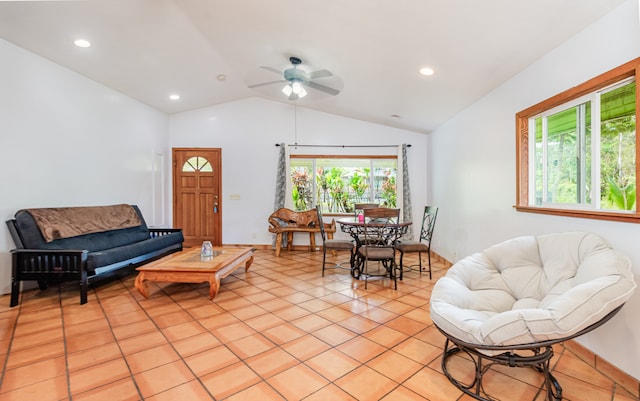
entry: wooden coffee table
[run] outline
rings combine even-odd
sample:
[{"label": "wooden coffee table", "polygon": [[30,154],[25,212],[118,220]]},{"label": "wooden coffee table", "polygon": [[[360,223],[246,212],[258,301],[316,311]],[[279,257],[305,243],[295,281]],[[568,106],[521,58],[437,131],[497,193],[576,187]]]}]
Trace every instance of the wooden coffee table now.
[{"label": "wooden coffee table", "polygon": [[221,279],[227,276],[244,264],[246,273],[253,262],[253,253],[254,249],[249,247],[238,248],[220,247],[214,248],[214,256],[202,258],[199,247],[189,249],[172,254],[137,268],[139,273],[135,281],[135,286],[146,299],[149,295],[147,281],[183,283],[195,283],[210,282],[209,298],[213,300],[219,289]]}]

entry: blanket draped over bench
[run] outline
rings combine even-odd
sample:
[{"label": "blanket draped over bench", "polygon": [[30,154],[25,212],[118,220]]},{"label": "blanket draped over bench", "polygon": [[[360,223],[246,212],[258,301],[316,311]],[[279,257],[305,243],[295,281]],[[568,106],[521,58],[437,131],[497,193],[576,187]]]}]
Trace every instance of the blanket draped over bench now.
[{"label": "blanket draped over bench", "polygon": [[142,224],[138,215],[131,205],[119,204],[120,205],[80,207],[48,208],[28,209],[25,210],[32,215],[46,242],[50,242],[56,239],[72,237],[85,234],[139,226]]}]

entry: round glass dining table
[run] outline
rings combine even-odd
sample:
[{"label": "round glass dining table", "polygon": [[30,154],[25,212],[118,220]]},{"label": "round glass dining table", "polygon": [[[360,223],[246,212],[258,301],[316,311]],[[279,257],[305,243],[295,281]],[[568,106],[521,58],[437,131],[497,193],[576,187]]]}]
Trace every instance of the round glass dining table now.
[{"label": "round glass dining table", "polygon": [[366,226],[364,220],[361,220],[357,217],[354,216],[350,217],[344,217],[335,220],[339,224],[342,231],[348,234],[358,242],[360,236],[364,235],[365,230],[365,226],[372,227],[390,227],[399,231],[398,234],[400,236],[406,233],[412,222],[403,222],[393,223],[381,222],[382,223],[369,222]]},{"label": "round glass dining table", "polygon": [[[385,235],[389,238],[398,238],[407,232],[412,222],[402,222],[394,223],[382,222],[378,223],[374,222],[368,222],[367,224],[356,216],[337,218],[336,221],[340,226],[341,231],[347,233],[355,240],[356,246],[356,255],[357,253],[357,249],[360,247],[365,235],[365,229],[378,229],[383,228],[388,231]],[[352,258],[351,267],[351,275],[358,278],[360,270],[359,267],[362,263],[357,256],[356,258]]]}]

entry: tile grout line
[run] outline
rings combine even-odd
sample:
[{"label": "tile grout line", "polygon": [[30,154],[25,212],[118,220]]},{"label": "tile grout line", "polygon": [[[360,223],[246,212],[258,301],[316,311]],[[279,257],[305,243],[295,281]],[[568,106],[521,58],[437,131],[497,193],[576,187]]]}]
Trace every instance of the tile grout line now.
[{"label": "tile grout line", "polygon": [[[314,392],[305,397],[305,398],[322,390],[331,384],[335,384],[336,381],[346,376],[352,372],[362,367],[366,367],[375,371],[383,376],[395,384],[395,386],[389,390],[390,391],[384,395],[386,395],[392,392],[402,385],[402,383],[406,382],[411,376],[401,383],[399,383],[393,379],[387,376],[383,373],[376,370],[368,366],[368,363],[388,351],[392,351],[392,348],[381,344],[377,344],[385,348],[385,351],[382,352],[373,356],[368,360],[364,362],[358,361],[359,365],[353,369],[346,372],[341,376],[333,380],[329,379],[322,375],[322,373],[318,372],[310,366],[305,363],[305,361],[299,361],[304,365],[309,368],[317,374],[329,381],[326,385],[318,389]],[[372,320],[362,315],[363,311],[359,313],[355,313],[354,316],[359,316],[374,323],[376,326],[362,333],[354,332],[350,329],[339,324],[341,322],[349,319],[344,319],[339,322],[332,322],[332,324],[335,324],[347,330],[352,332],[356,336],[340,344],[343,344],[348,341],[358,338],[368,339],[363,335],[377,328],[382,326],[382,324],[378,322]],[[346,301],[338,304],[332,305],[332,307],[339,307],[344,304],[351,302],[357,302],[362,303],[361,299],[355,298],[352,294],[350,301]],[[345,354],[336,347],[338,346],[331,346],[331,344],[327,344],[334,350],[351,358],[349,355]],[[410,339],[415,337],[415,335],[410,335],[400,343],[393,346],[396,346]],[[348,394],[356,398],[356,395],[351,394],[346,391],[348,390],[342,389],[344,391]],[[393,299],[388,299],[385,303],[389,302],[394,301]],[[400,316],[393,312],[389,312],[399,317]],[[333,293],[341,294],[341,292],[335,292]],[[315,315],[314,311],[309,313]],[[412,307],[414,305],[405,304]],[[380,306],[375,306],[372,308],[377,308]],[[309,334],[313,336],[312,332],[307,334]],[[418,371],[414,373],[414,375],[418,373]],[[324,340],[320,339],[319,340],[324,342]],[[318,299],[317,296],[313,298]],[[299,359],[292,355],[294,358]],[[419,307],[413,307],[417,309]],[[369,309],[365,310],[369,312]]]},{"label": "tile grout line", "polygon": [[[203,326],[209,333],[215,337],[220,341],[222,345],[234,355],[249,369],[258,377],[259,377],[261,382],[266,384],[270,388],[284,399],[286,400],[285,394],[282,394],[267,381],[267,378],[262,377],[259,373],[252,368],[245,360],[249,358],[243,358],[238,355],[223,342],[207,329]],[[277,348],[290,355],[295,359],[301,364],[303,364],[303,361],[301,361],[295,356],[288,352],[287,350],[283,349],[281,345],[275,343],[271,340],[258,331],[252,328],[258,334],[259,334],[275,346],[271,349]],[[233,396],[254,386],[255,384],[247,388],[242,389],[233,394],[229,394],[226,398]],[[268,290],[262,290],[274,296],[278,299],[282,299],[283,298],[272,293]],[[236,278],[246,283],[249,286],[256,286],[253,284],[249,283],[245,280],[240,278]],[[274,314],[273,311],[264,310],[269,314],[274,316],[280,318],[280,317]],[[225,310],[225,312],[230,313],[233,315],[232,311],[218,305],[221,308]],[[245,297],[237,293],[232,289],[229,290],[240,297],[245,298]],[[281,281],[273,280],[282,286],[286,285],[280,282]],[[248,301],[253,305],[260,306],[254,302]],[[290,306],[286,306],[276,310],[284,309]],[[266,277],[261,274],[256,272],[261,277]],[[285,323],[290,323],[290,321],[286,319]],[[294,305],[287,301],[284,301],[292,305]],[[230,275],[235,277],[235,274]],[[257,354],[253,356],[261,355]]]},{"label": "tile grout line", "polygon": [[[260,378],[261,382],[265,383],[270,388],[284,399],[286,400],[285,394],[281,394],[279,390],[275,388],[268,382],[268,378],[265,378],[252,368],[245,360],[246,358],[242,358],[238,355],[232,350],[227,347],[228,350],[241,360],[244,364],[248,368]],[[269,351],[272,349],[278,349],[287,354],[299,362],[298,365],[305,363],[282,347],[282,345],[274,343],[273,341],[258,331],[252,328],[258,334],[259,334],[275,346],[269,350],[252,356],[256,356]],[[263,290],[278,299],[283,300],[291,306],[284,306],[276,310],[276,311],[290,307],[296,305],[282,298],[283,297],[273,293],[267,289]],[[293,325],[290,320],[285,320],[278,316],[273,312],[275,311],[265,310],[268,314],[276,317],[282,319],[285,323]],[[236,278],[239,280],[245,282],[249,286],[253,286],[257,288],[261,288],[253,284],[252,284],[241,278]],[[279,287],[287,286],[288,285],[276,279],[272,281],[279,283]],[[230,397],[248,389],[242,389],[235,393],[228,395]],[[233,288],[229,290],[240,297],[245,298],[245,297],[235,292]],[[261,306],[253,301],[249,301],[252,305]],[[222,307],[228,313],[233,314],[232,310],[226,309]],[[267,277],[257,272],[253,272],[262,277],[267,278]],[[312,314],[312,312],[305,309],[308,313],[308,314]],[[270,376],[271,377],[276,376],[277,374]],[[233,273],[232,276],[236,276]],[[211,334],[215,336],[212,332]]]},{"label": "tile grout line", "polygon": [[[314,369],[310,367],[297,357],[290,352],[283,348],[281,344],[275,344],[274,342],[275,348],[279,349],[283,352],[289,355],[297,361],[299,365],[303,365],[311,370],[315,373],[328,380],[329,382],[324,386],[317,390],[316,392],[324,388],[333,383],[333,382],[323,376],[318,372]],[[268,378],[264,378],[250,366],[247,366],[255,373],[260,377],[262,381],[272,389],[279,395],[286,400],[285,394],[281,394],[279,390],[275,388],[268,382]],[[263,290],[274,296],[278,299],[283,300],[283,297],[273,293],[268,290]],[[304,316],[315,315],[315,312],[310,311],[305,308],[303,308],[308,314]],[[275,280],[281,286],[285,286],[289,287],[289,285],[281,281]],[[286,324],[290,324],[297,328],[290,319],[284,320]],[[276,315],[273,311],[268,311],[268,313],[281,319],[280,316]],[[297,305],[294,303],[292,303],[284,299],[284,301],[292,305]],[[327,343],[323,340],[318,338],[318,340],[323,342],[330,346],[332,345]],[[288,307],[290,306],[286,306],[275,310],[277,311]],[[306,335],[311,335],[316,338],[313,334],[305,332]],[[261,306],[251,301],[253,305]],[[278,375],[276,373],[269,378],[276,376]],[[308,398],[312,393],[304,397]],[[273,343],[270,339],[265,337],[268,340]],[[314,296],[313,299],[319,299]],[[253,284],[247,283],[249,286]],[[259,353],[254,356],[260,355]],[[260,274],[262,277],[266,277]],[[332,350],[335,347],[331,347]],[[278,288],[277,286],[273,288]],[[288,368],[290,369],[294,367]],[[245,281],[247,280],[242,280]],[[273,326],[276,327],[278,326]],[[267,352],[269,351],[264,351]],[[245,390],[240,390],[243,391]]]},{"label": "tile grout line", "polygon": [[17,330],[19,318],[20,318],[22,310],[22,291],[20,291],[18,302],[18,311],[13,323],[13,328],[11,332],[11,336],[8,347],[4,362],[2,367],[2,371],[0,377],[0,392],[3,385],[6,372],[10,355],[12,348],[16,330]]},{"label": "tile grout line", "polygon": [[[98,292],[94,290],[95,296],[98,303],[103,314],[104,319],[107,321],[110,331],[112,335],[120,353],[121,357],[128,369],[130,377],[137,392],[140,397],[140,400],[144,401],[144,398],[132,371],[129,363],[123,351],[119,341],[115,334],[113,326],[108,314],[104,307],[104,305],[98,294]],[[102,385],[94,388],[102,387],[106,385],[110,385],[112,383],[107,383]],[[122,279],[118,277],[118,282],[122,283]],[[122,285],[126,290],[126,286]]]},{"label": "tile grout line", "polygon": [[[185,360],[184,356],[175,348],[174,341],[170,340],[146,309],[136,297],[132,295],[132,291],[138,291],[133,287],[127,287],[123,281],[122,283],[123,287],[127,290],[128,295],[132,298],[145,314],[150,322],[152,323],[167,342],[173,351],[177,354],[181,361],[202,387],[211,398],[213,400],[217,400],[202,381],[200,376],[196,374]],[[191,315],[181,304],[171,297],[172,296],[163,289],[165,288],[160,288],[160,291],[182,310],[184,311],[207,332],[210,332],[200,322],[197,318]],[[186,383],[181,383],[176,386],[166,389],[159,393],[154,394],[153,396],[163,393]],[[132,377],[137,389],[138,386],[134,376]],[[209,333],[212,335],[219,341],[222,343],[213,333]],[[144,398],[138,388],[142,400],[144,401]],[[196,289],[195,291],[200,294]]]},{"label": "tile grout line", "polygon": [[[314,372],[314,373],[327,380],[327,383],[313,392],[305,396],[304,399],[306,399],[315,394],[330,386],[331,385],[335,385],[335,381],[344,376],[350,373],[354,370],[364,365],[365,364],[360,363],[360,365],[334,380],[326,377],[307,364],[307,363],[291,353],[282,347],[282,345],[276,344],[276,347],[289,355],[299,362],[298,366],[299,365],[303,365]],[[305,330],[306,335],[309,335],[328,345],[330,350],[335,350],[347,356],[347,355],[343,353],[334,346],[328,343],[322,339]],[[262,380],[281,396],[286,399],[286,397],[268,383],[266,378]],[[318,316],[316,313],[305,308],[302,308],[309,313],[305,316],[313,315]],[[338,304],[334,304],[328,303],[332,306],[322,310],[330,309],[347,302],[345,302]],[[351,330],[342,326],[339,326],[353,333],[353,334],[357,336],[352,338],[356,338],[360,335]],[[288,284],[275,280],[282,286],[290,287]],[[272,293],[268,290],[265,290],[279,299],[283,299],[282,297]],[[291,320],[287,320],[284,322],[291,324],[296,327]],[[339,325],[338,322],[331,321],[331,325]],[[322,297],[313,296],[313,300],[317,300]],[[337,291],[331,290],[333,294],[340,294]],[[351,395],[347,391],[343,389],[344,393]],[[269,313],[273,314],[272,310]],[[276,376],[276,374],[270,377]],[[280,309],[284,309],[284,307]],[[310,359],[314,357],[308,358]]]},{"label": "tile grout line", "polygon": [[[202,326],[208,332],[219,340],[223,346],[239,359],[243,364],[260,378],[260,381],[264,383],[268,386],[279,395],[286,399],[286,397],[282,394],[268,382],[268,379],[263,377],[250,366],[246,363],[245,359],[249,358],[243,358],[238,355],[223,342],[212,333],[206,328]],[[299,365],[303,365],[310,369],[315,373],[328,380],[328,384],[315,391],[319,391],[333,383],[333,381],[325,377],[314,369],[310,367],[303,361],[282,347],[282,345],[274,343],[274,342],[257,331],[255,332],[263,337],[275,346],[270,349],[279,349],[289,355],[297,361]],[[279,296],[269,291],[269,288],[261,291],[267,292],[272,295],[279,299],[283,300],[283,296]],[[279,283],[279,287],[289,287],[289,285],[280,281],[276,279],[272,281]],[[252,284],[241,278],[237,278],[237,280],[243,281],[249,286],[253,286],[259,288],[254,284]],[[230,397],[248,389],[249,388],[245,388],[236,392],[236,393],[230,394],[226,397]],[[227,309],[221,306],[218,307],[222,308],[227,313],[233,314],[233,309]],[[264,310],[269,314],[279,318],[280,317],[273,312],[275,311],[270,311]],[[244,296],[236,293],[233,288],[229,290],[240,297],[244,298]],[[310,311],[304,308],[308,313],[307,315],[315,315],[315,312]],[[332,347],[329,349],[333,349],[335,348],[321,339],[317,339]],[[284,320],[285,323],[290,324],[294,324],[289,320]],[[284,309],[290,306],[283,306],[282,308],[276,309],[279,310]],[[254,302],[248,301],[253,305],[260,306]],[[292,306],[296,304],[294,304],[288,301],[284,300],[285,301]],[[267,278],[263,275],[256,272],[259,276]],[[311,335],[315,338],[317,338],[310,333],[306,333],[307,335]],[[331,292],[336,293],[335,290]],[[184,309],[181,304],[180,307]],[[305,398],[312,394],[312,393],[305,397]],[[232,276],[236,276],[233,273]],[[316,296],[314,299],[318,299]],[[332,305],[333,307],[338,305]],[[184,310],[188,313],[190,312]],[[257,354],[253,356],[260,355]],[[252,328],[254,331],[256,330]],[[272,377],[276,375],[270,376]]]},{"label": "tile grout line", "polygon": [[67,388],[68,397],[69,401],[73,401],[73,395],[71,391],[71,374],[69,369],[69,365],[68,352],[65,320],[63,300],[61,287],[59,284],[58,289],[58,304],[60,312],[60,316],[62,333],[63,339],[63,351],[65,359],[65,369]]}]

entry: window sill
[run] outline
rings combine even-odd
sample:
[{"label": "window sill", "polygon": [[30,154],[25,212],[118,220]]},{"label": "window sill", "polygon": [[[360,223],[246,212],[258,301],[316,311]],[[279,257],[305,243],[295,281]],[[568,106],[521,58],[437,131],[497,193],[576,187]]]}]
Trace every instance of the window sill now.
[{"label": "window sill", "polygon": [[640,223],[640,216],[637,212],[631,213],[608,212],[598,211],[574,210],[560,209],[525,206],[516,206],[513,207],[519,212],[545,214],[569,217],[573,217],[590,219],[614,221],[633,223]]}]

